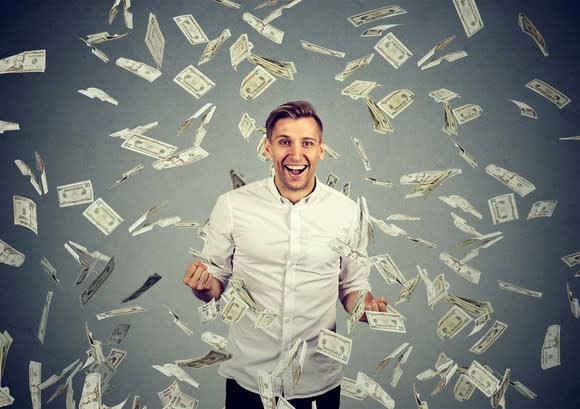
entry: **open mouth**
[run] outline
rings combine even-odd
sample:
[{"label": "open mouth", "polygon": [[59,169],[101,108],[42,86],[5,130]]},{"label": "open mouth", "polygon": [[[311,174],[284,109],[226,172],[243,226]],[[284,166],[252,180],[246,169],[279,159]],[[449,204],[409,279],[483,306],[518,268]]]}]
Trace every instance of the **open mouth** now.
[{"label": "open mouth", "polygon": [[284,168],[292,174],[292,175],[297,176],[301,175],[306,169],[307,167],[307,165],[284,165]]}]

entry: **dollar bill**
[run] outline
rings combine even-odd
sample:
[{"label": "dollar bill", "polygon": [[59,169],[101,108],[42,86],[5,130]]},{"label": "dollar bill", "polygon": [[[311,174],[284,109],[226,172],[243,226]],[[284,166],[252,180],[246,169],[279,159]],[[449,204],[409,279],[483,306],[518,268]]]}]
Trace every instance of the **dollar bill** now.
[{"label": "dollar bill", "polygon": [[460,98],[459,94],[453,91],[449,90],[445,88],[440,88],[442,89],[435,90],[430,92],[429,94],[435,101],[436,102],[448,102],[455,98]]},{"label": "dollar bill", "polygon": [[482,214],[476,210],[474,206],[466,199],[458,195],[451,195],[447,196],[439,196],[438,198],[453,208],[459,207],[462,211],[471,214],[479,219],[482,219]]},{"label": "dollar bill", "polygon": [[341,395],[346,396],[353,399],[359,400],[363,400],[368,394],[368,393],[365,389],[358,385],[356,380],[354,379],[343,376],[341,382]]},{"label": "dollar bill", "polygon": [[238,124],[238,128],[244,139],[244,140],[249,141],[249,138],[251,135],[256,129],[255,123],[256,123],[255,119],[251,118],[248,113],[244,113],[241,118],[239,123]]},{"label": "dollar bill", "polygon": [[243,80],[240,87],[240,95],[246,100],[254,100],[273,84],[276,80],[276,78],[260,65],[257,65]]},{"label": "dollar bill", "polygon": [[457,135],[458,128],[458,124],[457,120],[454,115],[450,106],[448,102],[444,102],[444,123],[442,131],[448,135],[452,134]]},{"label": "dollar bill", "polygon": [[468,38],[472,36],[484,27],[484,24],[476,4],[475,0],[453,0],[454,5],[465,32]]},{"label": "dollar bill", "polygon": [[276,401],[274,396],[273,387],[273,378],[271,374],[261,369],[257,369],[257,376],[258,388],[261,401],[264,409],[276,409]]},{"label": "dollar bill", "polygon": [[566,291],[571,311],[573,317],[577,319],[580,318],[580,304],[578,298],[573,297],[573,293],[570,289],[568,281],[566,284]]},{"label": "dollar bill", "polygon": [[104,234],[108,236],[111,233],[125,220],[111,208],[102,198],[99,198],[83,211],[83,216],[89,220],[94,225]]},{"label": "dollar bill", "polygon": [[534,202],[527,217],[528,220],[533,218],[544,217],[551,217],[553,213],[558,202],[557,200],[546,200],[544,201],[540,201]]},{"label": "dollar bill", "polygon": [[470,121],[477,118],[481,116],[482,109],[479,105],[473,104],[466,104],[452,109],[453,115],[457,120],[460,125]]},{"label": "dollar bill", "polygon": [[379,42],[377,42],[373,48],[380,55],[392,66],[396,69],[399,69],[413,54],[392,32],[388,32]]},{"label": "dollar bill", "polygon": [[379,186],[388,187],[392,187],[392,182],[384,178],[378,177],[363,177],[363,181],[364,180],[368,181],[375,185]]},{"label": "dollar bill", "polygon": [[454,40],[456,36],[450,36],[440,41],[431,49],[417,62],[417,66],[419,67],[422,65],[435,54],[435,52],[439,51],[443,49],[450,43]]},{"label": "dollar bill", "polygon": [[188,165],[203,159],[210,155],[209,153],[202,148],[198,146],[194,146],[178,152],[164,159],[160,159],[156,161],[152,164],[155,169],[158,170],[166,169],[181,166]]},{"label": "dollar bill", "polygon": [[339,81],[343,81],[355,72],[367,66],[372,60],[374,56],[374,52],[370,54],[366,55],[357,59],[349,61],[346,65],[344,69],[340,73],[336,74],[334,78]]},{"label": "dollar bill", "polygon": [[490,398],[499,386],[500,381],[493,374],[477,361],[473,360],[466,373],[470,380],[476,388],[480,390],[483,394]]},{"label": "dollar bill", "polygon": [[142,286],[136,290],[128,296],[122,299],[122,303],[128,302],[133,300],[139,297],[148,290],[162,278],[159,274],[155,273],[150,275]]},{"label": "dollar bill", "polygon": [[407,89],[401,89],[392,92],[387,95],[380,100],[377,104],[389,117],[393,119],[397,116],[404,110],[410,106],[415,100],[415,94],[411,90]]},{"label": "dollar bill", "polygon": [[212,0],[215,2],[223,5],[230,8],[238,9],[240,8],[240,4],[237,3],[230,0]]},{"label": "dollar bill", "polygon": [[138,305],[133,305],[131,306],[123,307],[96,314],[97,319],[100,320],[119,316],[132,314],[136,313],[145,312],[146,310],[142,307]]},{"label": "dollar bill", "polygon": [[350,333],[356,324],[365,312],[365,299],[369,290],[363,289],[358,291],[357,297],[347,317],[347,333]]},{"label": "dollar bill", "polygon": [[224,351],[219,351],[211,350],[202,356],[188,359],[180,360],[176,360],[174,363],[181,367],[199,368],[203,368],[223,362],[231,358],[231,354]]},{"label": "dollar bill", "polygon": [[[375,368],[377,372],[380,371],[386,367],[392,359],[399,355],[399,364],[403,361],[404,356],[409,346],[412,348],[408,342],[404,342],[398,347],[379,362]],[[406,357],[405,360],[406,362]]]},{"label": "dollar bill", "polygon": [[443,370],[441,370],[439,375],[440,379],[439,383],[435,386],[431,394],[433,396],[437,394],[445,388],[450,381],[453,376],[457,371],[458,365],[452,361],[449,361],[450,365]]},{"label": "dollar bill", "polygon": [[119,102],[111,96],[100,88],[93,87],[89,87],[86,89],[82,89],[78,90],[78,92],[92,99],[96,98],[104,102],[107,102],[111,104],[117,106]]},{"label": "dollar bill", "polygon": [[198,66],[203,64],[213,59],[216,54],[225,42],[231,35],[230,30],[226,28],[221,32],[219,36],[212,40],[207,43],[205,48],[200,57],[197,64]]},{"label": "dollar bill", "polygon": [[104,62],[107,63],[109,62],[109,58],[106,53],[105,53],[98,48],[92,43],[84,39],[79,37],[79,39],[85,43],[85,45],[91,49],[91,53]]},{"label": "dollar bill", "polygon": [[22,175],[31,177],[30,178],[30,182],[31,184],[35,189],[39,195],[42,195],[43,191],[38,180],[36,176],[27,164],[23,161],[17,158],[14,162],[22,174]]},{"label": "dollar bill", "polygon": [[465,233],[469,234],[473,236],[477,236],[481,237],[483,234],[476,230],[477,229],[469,224],[468,224],[467,220],[462,218],[454,213],[455,212],[450,212],[452,216],[453,220],[454,226]]},{"label": "dollar bill", "polygon": [[498,285],[501,289],[512,292],[537,298],[541,298],[542,294],[542,292],[527,289],[514,284],[508,283],[504,281],[500,280],[497,280]]},{"label": "dollar bill", "polygon": [[120,67],[150,82],[155,81],[162,74],[159,70],[144,63],[127,58],[123,57],[116,58],[115,64]]},{"label": "dollar bill", "polygon": [[241,320],[249,308],[248,304],[239,296],[237,291],[228,301],[225,305],[221,311],[221,317],[224,322],[229,325],[233,325]]},{"label": "dollar bill", "polygon": [[342,192],[345,196],[350,197],[350,181],[347,181],[343,186],[341,190]]},{"label": "dollar bill", "polygon": [[397,305],[402,302],[410,301],[409,300],[411,296],[417,288],[418,284],[421,280],[421,276],[417,274],[414,278],[403,283],[401,290],[394,304]]},{"label": "dollar bill", "polygon": [[48,291],[45,301],[38,330],[37,334],[37,338],[39,339],[41,343],[45,343],[44,342],[49,311],[53,295],[53,291]]},{"label": "dollar bill", "polygon": [[457,401],[463,402],[469,400],[473,394],[476,388],[474,384],[466,374],[461,374],[455,384],[454,389],[454,396]]},{"label": "dollar bill", "polygon": [[367,375],[359,371],[357,374],[357,384],[367,391],[368,395],[380,403],[385,407],[389,409],[394,409],[395,401],[391,397],[380,385]]},{"label": "dollar bill", "polygon": [[370,328],[375,330],[392,332],[399,333],[406,333],[406,329],[402,317],[398,314],[388,312],[384,312],[366,311],[365,314],[366,314],[369,325]]},{"label": "dollar bill", "polygon": [[390,5],[370,10],[357,14],[351,16],[346,19],[354,26],[358,27],[364,24],[372,22],[381,19],[398,15],[404,14],[407,12],[398,5]]},{"label": "dollar bill", "polygon": [[537,93],[541,95],[556,105],[559,109],[563,108],[571,102],[570,98],[552,86],[541,80],[537,79],[534,79],[524,85],[528,88]]},{"label": "dollar bill", "polygon": [[355,80],[349,85],[341,90],[341,94],[348,96],[352,99],[355,100],[365,96],[369,94],[375,87],[380,86],[377,82],[371,81]]},{"label": "dollar bill", "polygon": [[534,399],[538,396],[526,386],[520,382],[518,381],[509,381],[510,386],[511,386],[517,391],[524,396],[530,399]]},{"label": "dollar bill", "polygon": [[517,207],[514,194],[510,193],[508,194],[500,195],[492,198],[488,200],[488,203],[494,225],[519,219]]},{"label": "dollar bill", "polygon": [[459,50],[461,51],[456,51],[448,53],[438,57],[434,57],[426,62],[421,66],[421,70],[425,70],[433,67],[439,65],[442,61],[446,61],[450,63],[462,58],[467,57],[468,53],[463,50]]},{"label": "dollar bill", "polygon": [[496,320],[490,329],[477,341],[475,343],[469,350],[470,351],[477,354],[481,354],[488,350],[499,338],[505,331],[507,329],[508,325],[500,321]]},{"label": "dollar bill", "polygon": [[111,187],[111,188],[116,186],[124,182],[130,178],[138,174],[145,169],[143,164],[140,164],[136,166],[123,173],[121,178],[116,181],[115,182]]},{"label": "dollar bill", "polygon": [[59,207],[66,207],[89,203],[94,201],[92,184],[91,180],[86,180],[65,185],[58,186],[57,191]]},{"label": "dollar bill", "polygon": [[576,252],[562,257],[561,260],[569,267],[573,267],[579,264],[580,264],[580,252]]},{"label": "dollar bill", "polygon": [[300,40],[302,47],[307,50],[310,51],[321,54],[335,57],[340,58],[345,58],[345,52],[331,49],[312,43],[304,40]]},{"label": "dollar bill", "polygon": [[471,316],[457,306],[455,305],[442,316],[438,323],[436,334],[442,339],[447,340],[452,338],[464,329],[472,320]]},{"label": "dollar bill", "polygon": [[107,357],[106,360],[114,369],[118,368],[118,367],[127,355],[127,351],[115,348],[112,348]]},{"label": "dollar bill", "polygon": [[543,370],[551,368],[560,365],[560,325],[554,324],[555,325],[550,325],[547,329],[541,351],[541,367]]},{"label": "dollar bill", "polygon": [[201,340],[206,343],[210,345],[213,349],[218,350],[226,350],[227,346],[227,340],[226,338],[211,332],[207,331],[201,334]]},{"label": "dollar bill", "polygon": [[134,134],[125,140],[121,145],[122,148],[151,157],[158,159],[164,159],[170,156],[177,148],[176,146],[139,134]]},{"label": "dollar bill", "polygon": [[[447,296],[448,290],[450,286],[447,282],[443,273],[441,273],[431,282],[432,286],[427,286],[427,296],[428,306],[432,307],[439,301]],[[427,282],[425,277],[423,277],[423,281]]]},{"label": "dollar bill", "polygon": [[388,118],[385,113],[381,109],[370,95],[368,95],[363,97],[364,102],[365,101],[373,122],[373,130],[378,133],[385,134],[388,132],[395,132]]},{"label": "dollar bill", "polygon": [[580,135],[576,136],[568,137],[564,137],[558,139],[560,140],[580,140]]},{"label": "dollar bill", "polygon": [[10,395],[10,391],[8,387],[0,387],[0,407],[3,407],[12,405],[15,399]]},{"label": "dollar bill", "polygon": [[139,134],[144,134],[148,131],[158,126],[158,121],[156,121],[151,123],[143,125],[138,125],[137,127],[130,129],[131,128],[126,128],[122,130],[113,133],[108,136],[117,137],[125,140],[134,135]]},{"label": "dollar bill", "polygon": [[371,37],[382,36],[383,32],[390,29],[400,25],[402,24],[387,24],[383,25],[380,25],[369,28],[362,33],[361,32],[361,37]]},{"label": "dollar bill", "polygon": [[101,407],[102,392],[101,389],[101,374],[97,372],[93,372],[88,374],[85,379],[83,386],[81,397],[79,401],[79,409],[100,409]]},{"label": "dollar bill", "polygon": [[533,119],[537,119],[537,113],[532,107],[525,103],[524,102],[511,99],[507,99],[510,101],[514,103],[520,110],[520,115],[525,116]]},{"label": "dollar bill", "polygon": [[475,317],[478,317],[482,315],[487,313],[492,314],[493,310],[491,303],[487,301],[480,301],[474,300],[448,293],[446,300],[450,303],[456,305],[466,312],[470,314]]},{"label": "dollar bill", "polygon": [[200,321],[202,324],[215,319],[218,315],[217,307],[215,299],[210,300],[210,301],[198,307],[198,314],[199,312]]},{"label": "dollar bill", "polygon": [[152,365],[152,367],[167,376],[171,377],[171,376],[175,377],[179,380],[185,382],[194,387],[197,388],[199,387],[199,383],[196,381],[180,367],[175,364],[168,363],[161,365]]},{"label": "dollar bill", "polygon": [[496,391],[492,396],[490,403],[493,408],[495,408],[499,405],[505,408],[505,394],[510,384],[509,381],[510,372],[512,371],[508,367],[505,371],[501,381]]},{"label": "dollar bill", "polygon": [[38,236],[37,214],[36,209],[36,203],[30,199],[22,196],[13,196],[13,214],[14,224],[22,226],[27,228],[34,232]]},{"label": "dollar bill", "polygon": [[[411,198],[425,196],[448,179],[454,176],[462,173],[462,169],[451,168],[453,169],[449,169],[438,171],[431,171],[419,172],[416,176],[418,181],[413,183],[417,183],[415,187],[408,192],[405,198]],[[409,175],[403,175],[400,180],[406,181]],[[413,173],[411,179],[416,178]],[[401,184],[405,184],[402,181]]]},{"label": "dollar bill", "polygon": [[279,61],[269,58],[256,55],[257,54],[250,53],[248,60],[253,64],[258,65],[265,69],[270,73],[278,77],[283,78],[289,80],[294,80],[294,75],[297,71],[294,62]]},{"label": "dollar bill", "polygon": [[197,99],[204,95],[214,87],[215,87],[215,83],[192,65],[189,65],[179,72],[173,80],[180,86],[192,95]]},{"label": "dollar bill", "polygon": [[111,41],[118,40],[126,36],[127,34],[128,33],[110,35],[109,33],[105,31],[106,32],[101,32],[92,34],[88,34],[86,37],[86,41],[92,44],[99,44],[105,42]]},{"label": "dollar bill", "polygon": [[187,14],[173,17],[173,19],[188,41],[192,45],[207,43],[209,40],[199,24],[196,20],[191,14]]},{"label": "dollar bill", "polygon": [[106,265],[103,269],[97,276],[91,284],[81,293],[80,298],[81,304],[84,306],[93,296],[108,278],[113,271],[115,266],[114,257],[111,257],[108,261]]},{"label": "dollar bill", "polygon": [[158,21],[155,14],[149,12],[148,22],[145,39],[145,43],[151,54],[157,66],[157,68],[161,68],[163,59],[165,40],[160,28]]},{"label": "dollar bill", "polygon": [[[124,22],[127,28],[133,29],[133,17],[132,13],[127,10],[131,7],[131,0],[124,0]],[[109,12],[108,21],[110,26],[118,13],[118,7],[122,0],[115,0],[115,1]]]},{"label": "dollar bill", "polygon": [[29,388],[31,397],[32,409],[41,409],[41,392],[40,388],[41,380],[42,365],[40,362],[32,361],[32,359],[29,363]]},{"label": "dollar bill", "polygon": [[252,14],[248,12],[244,12],[242,16],[243,21],[247,23],[255,30],[260,34],[271,41],[277,44],[281,44],[284,36],[284,32],[273,26],[269,24],[265,24],[262,20]]},{"label": "dollar bill", "polygon": [[25,255],[14,248],[7,243],[0,239],[0,263],[10,265],[16,267],[20,267],[24,263],[25,259]]},{"label": "dollar bill", "polygon": [[363,163],[365,170],[368,171],[372,170],[372,168],[370,162],[362,145],[358,138],[354,137],[350,137],[358,154],[360,158]]},{"label": "dollar bill", "polygon": [[119,344],[123,341],[127,334],[130,328],[130,324],[118,324],[114,329],[111,334],[105,342],[106,345],[110,345]]},{"label": "dollar bill", "polygon": [[478,284],[481,275],[480,271],[468,265],[463,263],[459,260],[445,252],[442,252],[439,257],[441,261],[460,276],[465,279],[475,284]]},{"label": "dollar bill", "polygon": [[185,333],[189,336],[193,335],[193,330],[192,332],[191,326],[182,320],[180,318],[177,314],[166,305],[164,303],[164,307],[168,310],[168,314],[173,318],[173,322]]},{"label": "dollar bill", "polygon": [[406,280],[398,267],[395,263],[391,256],[387,254],[383,254],[370,257],[370,259],[388,285],[397,282],[402,285]]},{"label": "dollar bill", "polygon": [[230,58],[232,67],[236,70],[239,63],[246,59],[250,56],[253,45],[248,39],[248,35],[245,33],[240,35],[236,41],[230,46]]},{"label": "dollar bill", "polygon": [[320,332],[319,339],[318,337],[317,352],[318,352],[342,364],[347,365],[350,358],[352,347],[352,340],[346,337],[324,328]]},{"label": "dollar bill", "polygon": [[522,13],[518,13],[518,25],[522,31],[531,37],[539,48],[544,56],[548,56],[549,55],[546,42],[543,36],[527,16]]},{"label": "dollar bill", "polygon": [[175,379],[171,384],[158,393],[158,397],[159,397],[161,401],[163,406],[165,406],[169,404],[173,398],[179,394],[180,390],[179,385]]},{"label": "dollar bill", "polygon": [[331,172],[330,172],[327,176],[325,183],[328,186],[334,189],[336,188],[337,184],[340,179],[338,176]]},{"label": "dollar bill", "polygon": [[25,51],[12,56],[7,57],[0,60],[0,74],[15,73],[44,72],[46,67],[46,50],[33,50],[29,51]]},{"label": "dollar bill", "polygon": [[60,288],[64,288],[61,282],[57,276],[56,275],[56,269],[45,256],[41,260],[41,266],[42,268],[48,275]]},{"label": "dollar bill", "polygon": [[0,134],[4,133],[4,131],[7,131],[20,130],[20,126],[19,123],[10,122],[6,121],[0,120]]}]

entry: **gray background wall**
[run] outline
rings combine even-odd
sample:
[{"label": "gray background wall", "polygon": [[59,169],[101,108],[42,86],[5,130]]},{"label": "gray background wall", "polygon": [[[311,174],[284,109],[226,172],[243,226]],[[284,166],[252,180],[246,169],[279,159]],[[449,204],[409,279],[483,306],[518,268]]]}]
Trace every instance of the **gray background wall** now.
[{"label": "gray background wall", "polygon": [[[578,336],[580,322],[572,317],[564,289],[567,281],[576,296],[580,295],[579,281],[559,257],[579,251],[579,143],[557,139],[580,134],[578,64],[579,11],[575,1],[478,1],[485,28],[468,40],[451,1],[398,1],[408,13],[355,28],[345,18],[391,2],[305,0],[272,23],[286,33],[280,46],[262,37],[241,20],[244,10],[263,18],[272,8],[253,11],[259,1],[243,1],[239,11],[210,1],[134,1],[134,30],[124,28],[121,12],[111,27],[106,21],[112,1],[25,1],[4,3],[0,17],[1,59],[26,50],[47,49],[47,67],[44,73],[0,75],[0,119],[20,123],[21,130],[0,134],[0,227],[0,238],[27,255],[22,268],[0,265],[0,328],[14,337],[2,381],[16,399],[14,408],[29,408],[28,361],[43,363],[43,379],[77,358],[84,359],[87,343],[83,328],[87,321],[96,339],[104,341],[119,322],[131,323],[131,331],[120,346],[129,352],[112,382],[118,388],[103,398],[110,405],[136,393],[151,408],[162,406],[155,394],[172,381],[150,366],[202,354],[209,348],[198,337],[206,329],[225,335],[228,327],[219,321],[201,325],[196,310],[200,304],[181,283],[182,272],[191,259],[187,248],[203,246],[195,231],[165,227],[133,238],[126,229],[151,205],[168,200],[158,217],[174,215],[203,222],[219,194],[230,188],[229,169],[237,169],[250,181],[268,176],[270,167],[256,158],[257,135],[246,144],[236,126],[245,111],[261,125],[271,108],[290,99],[311,100],[326,124],[325,139],[342,157],[322,160],[318,173],[322,181],[330,171],[352,184],[351,197],[366,196],[371,214],[381,219],[395,212],[421,216],[420,222],[398,222],[411,234],[438,243],[438,249],[424,248],[404,239],[388,237],[378,231],[370,254],[390,253],[407,278],[414,277],[417,263],[429,271],[431,278],[444,271],[453,293],[494,303],[494,317],[510,326],[498,342],[482,356],[467,351],[479,335],[442,341],[435,335],[436,323],[449,307],[444,301],[429,310],[422,283],[409,303],[397,307],[407,318],[407,334],[381,333],[360,324],[352,335],[355,350],[343,374],[354,378],[359,370],[373,376],[396,401],[399,408],[413,408],[412,383],[433,408],[458,407],[451,385],[437,396],[429,397],[435,381],[418,382],[414,375],[433,366],[440,351],[467,367],[474,358],[501,371],[511,367],[512,380],[520,380],[539,395],[531,401],[510,389],[505,400],[510,408],[571,408],[580,406]],[[147,135],[186,148],[191,142],[191,131],[175,136],[179,124],[207,101],[218,106],[202,145],[211,156],[193,165],[159,172],[151,167],[152,159],[120,148],[120,141],[107,135],[123,128],[160,121]],[[443,250],[462,258],[464,250],[453,247],[467,236],[453,226],[449,208],[437,195],[464,195],[484,216],[481,221],[457,211],[483,233],[501,230],[505,238],[470,263],[483,273],[478,286],[464,281],[437,260]],[[239,97],[240,82],[253,66],[244,61],[235,72],[229,62],[229,46],[243,32],[247,32],[257,54],[295,63],[298,71],[294,82],[280,79],[254,102]],[[233,34],[213,59],[199,68],[218,85],[198,102],[171,80],[184,66],[196,64],[205,45],[190,46],[171,17],[192,13],[211,40],[227,27]],[[376,81],[383,85],[372,92],[377,100],[395,89],[410,88],[417,96],[414,104],[393,121],[394,134],[375,134],[365,104],[341,95],[340,90],[355,79]],[[91,178],[95,191],[126,220],[107,238],[81,215],[86,205],[59,209],[55,186]],[[393,31],[415,55],[397,71],[376,54],[371,64],[342,83],[333,79],[348,61],[370,53],[378,38],[359,37],[370,25],[401,23]],[[62,247],[68,239],[116,257],[116,270],[91,301],[83,308],[77,298],[92,277],[81,287],[72,287],[80,268]],[[478,168],[468,167],[442,132],[442,109],[427,94],[443,86],[462,95],[454,104],[477,103],[484,109],[481,118],[460,126],[457,140],[478,160]],[[517,172],[535,184],[537,190],[524,198],[516,197],[521,219],[493,227],[486,200],[510,191],[483,171],[491,162]],[[115,58],[122,56],[155,65],[144,41],[149,11],[156,14],[166,40],[162,76],[151,84],[114,65]],[[399,176],[410,172],[461,167],[464,173],[446,182],[426,198],[404,199],[410,187],[398,184]],[[214,367],[187,371],[201,383],[198,391],[182,383],[181,389],[200,400],[200,408],[222,408],[224,383]],[[156,271],[164,278],[138,301],[148,312],[99,322],[94,314],[120,306],[120,300]],[[458,36],[446,50],[467,50],[467,58],[420,72],[416,61],[439,40],[451,35]],[[389,386],[390,369],[374,374],[375,364],[404,341],[415,345],[397,389]],[[46,162],[49,194],[40,198],[12,161],[20,158],[32,166],[36,150]],[[28,196],[38,204],[39,235],[13,224],[12,195]],[[561,365],[545,371],[540,368],[540,352],[546,328],[553,323],[561,326]],[[543,79],[574,100],[562,110],[523,86],[533,78]],[[98,46],[112,59],[105,65],[77,37],[106,30],[111,34],[129,32],[128,37]],[[547,58],[517,25],[518,11],[526,14],[544,35],[550,54]],[[525,220],[533,201],[557,199],[559,203],[552,218]],[[47,290],[54,291],[44,345],[35,337]],[[498,289],[497,278],[543,292],[541,299],[515,295]],[[118,107],[87,98],[76,91],[91,86],[102,88],[119,101]],[[301,49],[301,39],[346,52],[345,59],[323,56]],[[373,271],[371,278],[375,294],[394,300],[399,292]],[[357,135],[367,151],[374,170],[366,173],[349,139]],[[167,304],[195,329],[189,338],[173,324],[162,304]],[[39,266],[44,255],[54,264],[65,289],[57,288]],[[108,188],[125,170],[144,162],[143,173],[113,189]],[[538,111],[538,120],[526,119],[507,98],[525,101]],[[343,408],[371,408],[379,405],[369,398],[361,402],[343,398]],[[385,177],[394,183],[389,190],[362,180],[366,176]],[[477,391],[464,408],[487,407],[487,398]],[[84,374],[74,378],[75,398],[79,400]],[[346,334],[345,315],[340,311],[339,332]],[[63,397],[43,407],[65,407]]]}]

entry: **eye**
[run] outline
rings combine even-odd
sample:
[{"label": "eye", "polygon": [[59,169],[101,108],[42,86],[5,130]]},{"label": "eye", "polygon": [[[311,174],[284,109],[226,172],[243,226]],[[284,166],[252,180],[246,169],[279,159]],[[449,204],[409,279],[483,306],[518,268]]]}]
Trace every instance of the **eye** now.
[{"label": "eye", "polygon": [[289,145],[289,140],[285,139],[280,139],[279,141],[279,145],[280,144],[284,146]]}]

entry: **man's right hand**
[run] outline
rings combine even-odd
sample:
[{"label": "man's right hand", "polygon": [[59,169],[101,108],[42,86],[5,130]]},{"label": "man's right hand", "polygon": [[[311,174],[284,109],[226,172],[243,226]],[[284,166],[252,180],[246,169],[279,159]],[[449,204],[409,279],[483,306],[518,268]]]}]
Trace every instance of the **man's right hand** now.
[{"label": "man's right hand", "polygon": [[215,284],[212,282],[217,280],[212,274],[207,271],[207,266],[199,260],[196,260],[189,265],[183,278],[183,283],[192,289],[195,293],[198,291],[202,292],[207,291],[211,291]]}]

